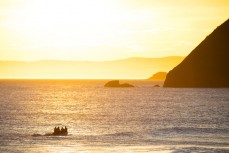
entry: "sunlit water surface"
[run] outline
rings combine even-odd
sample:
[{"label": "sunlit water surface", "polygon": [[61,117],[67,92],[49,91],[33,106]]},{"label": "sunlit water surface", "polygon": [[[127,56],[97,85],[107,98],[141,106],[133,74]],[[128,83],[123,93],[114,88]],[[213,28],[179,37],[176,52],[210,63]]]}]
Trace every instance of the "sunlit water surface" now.
[{"label": "sunlit water surface", "polygon": [[[186,89],[164,88],[154,88],[155,83],[162,85],[162,82],[142,81],[121,81],[131,83],[137,87],[133,88],[106,88],[102,86],[108,81],[104,80],[100,81],[77,80],[73,81],[27,80],[0,80],[0,152],[25,152],[29,153],[64,152],[126,152],[172,152],[176,153],[181,152],[229,152],[229,88],[207,89]],[[43,134],[52,132],[55,126],[68,126],[70,136],[42,136],[34,137],[33,134]]]}]

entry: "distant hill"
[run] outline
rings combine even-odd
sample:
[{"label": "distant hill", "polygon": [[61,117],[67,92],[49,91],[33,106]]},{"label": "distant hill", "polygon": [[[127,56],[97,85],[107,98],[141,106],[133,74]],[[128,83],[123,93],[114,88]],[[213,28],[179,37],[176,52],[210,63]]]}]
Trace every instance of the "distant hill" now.
[{"label": "distant hill", "polygon": [[33,62],[11,61],[0,61],[0,78],[52,78],[56,79],[58,78],[81,79],[144,79],[154,73],[161,71],[168,71],[181,62],[185,57],[173,56],[175,57],[153,58],[139,58],[139,57],[120,60],[108,61],[101,62],[81,61],[37,61]]},{"label": "distant hill", "polygon": [[167,73],[165,72],[159,72],[155,74],[151,77],[147,79],[150,80],[155,80],[155,81],[157,80],[160,81],[158,80],[163,81],[166,79]]},{"label": "distant hill", "polygon": [[229,87],[229,19],[225,22],[215,30],[190,53],[190,55],[185,58],[184,61],[168,73],[166,80],[163,87]]}]

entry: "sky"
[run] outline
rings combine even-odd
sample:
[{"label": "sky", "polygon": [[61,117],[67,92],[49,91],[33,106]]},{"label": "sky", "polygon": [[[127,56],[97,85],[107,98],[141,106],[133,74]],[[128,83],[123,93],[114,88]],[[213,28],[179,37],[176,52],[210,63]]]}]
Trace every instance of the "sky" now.
[{"label": "sky", "polygon": [[104,61],[134,57],[154,57],[177,56],[186,56],[208,35],[218,26],[228,19],[229,15],[229,0],[172,0],[125,0],[0,0],[0,60],[34,61],[35,60],[75,60],[98,61]]}]

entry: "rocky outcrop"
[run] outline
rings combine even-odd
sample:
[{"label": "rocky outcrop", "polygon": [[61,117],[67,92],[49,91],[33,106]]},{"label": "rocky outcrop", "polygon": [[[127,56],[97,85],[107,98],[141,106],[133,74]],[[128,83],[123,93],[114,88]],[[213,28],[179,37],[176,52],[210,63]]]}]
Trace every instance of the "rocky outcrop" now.
[{"label": "rocky outcrop", "polygon": [[165,72],[159,72],[155,74],[151,77],[149,78],[147,79],[149,80],[160,81],[164,81],[166,79],[167,73]]},{"label": "rocky outcrop", "polygon": [[190,53],[190,55],[185,58],[179,65],[169,72],[166,79],[164,83],[164,87],[229,87],[229,67],[228,69],[229,63],[229,19],[225,22],[215,30]]},{"label": "rocky outcrop", "polygon": [[132,85],[127,83],[121,84],[120,85],[119,80],[112,80],[114,81],[110,81],[103,86],[108,87],[135,87]]}]

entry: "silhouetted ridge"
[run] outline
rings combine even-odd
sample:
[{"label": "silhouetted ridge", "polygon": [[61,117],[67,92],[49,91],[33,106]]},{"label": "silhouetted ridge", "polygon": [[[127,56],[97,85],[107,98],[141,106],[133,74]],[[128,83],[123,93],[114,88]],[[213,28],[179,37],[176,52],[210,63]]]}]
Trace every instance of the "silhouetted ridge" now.
[{"label": "silhouetted ridge", "polygon": [[171,71],[168,74],[163,87],[229,87],[229,67],[228,69],[229,63],[229,19],[216,29],[199,44],[180,64]]},{"label": "silhouetted ridge", "polygon": [[160,80],[164,81],[166,78],[167,73],[165,72],[157,72],[159,73],[155,73],[152,77],[148,78],[148,80]]}]

